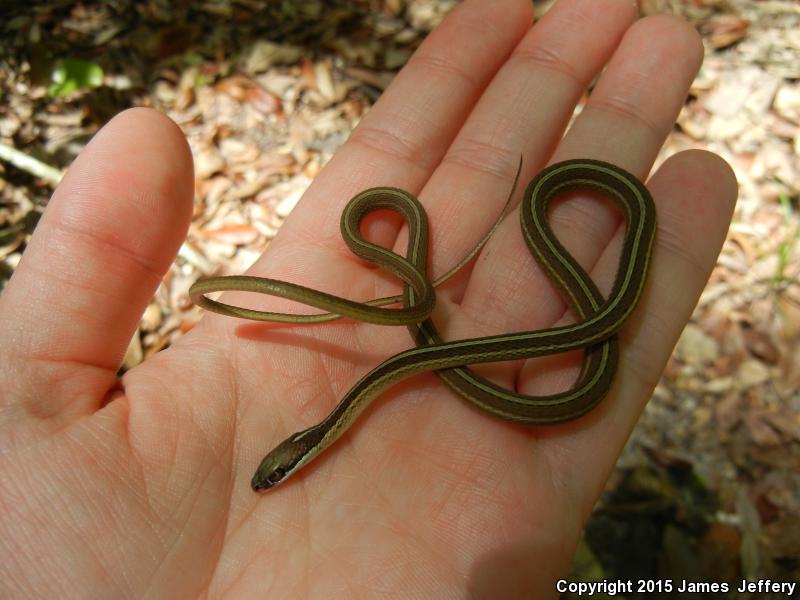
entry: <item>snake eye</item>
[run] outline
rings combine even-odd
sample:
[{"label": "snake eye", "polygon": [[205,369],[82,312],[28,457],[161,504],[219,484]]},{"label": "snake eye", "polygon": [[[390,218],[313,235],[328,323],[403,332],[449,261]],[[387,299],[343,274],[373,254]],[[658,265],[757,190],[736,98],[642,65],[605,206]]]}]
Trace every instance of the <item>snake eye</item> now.
[{"label": "snake eye", "polygon": [[272,486],[278,483],[284,478],[286,474],[285,470],[281,469],[282,468],[277,468],[268,476],[267,480]]}]

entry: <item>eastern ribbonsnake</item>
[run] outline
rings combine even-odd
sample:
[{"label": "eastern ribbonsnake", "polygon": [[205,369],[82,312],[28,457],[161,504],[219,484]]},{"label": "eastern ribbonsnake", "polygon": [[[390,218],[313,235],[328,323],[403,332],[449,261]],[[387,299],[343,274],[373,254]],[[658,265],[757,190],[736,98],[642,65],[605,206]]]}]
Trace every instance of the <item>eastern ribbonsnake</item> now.
[{"label": "eastern ribbonsnake", "polygon": [[[417,346],[390,357],[361,378],[322,422],[288,437],[265,456],[250,483],[255,491],[271,488],[300,469],[339,438],[373,399],[397,381],[425,371],[435,371],[448,386],[472,404],[501,419],[531,425],[558,423],[576,418],[593,408],[608,392],[616,370],[619,354],[615,335],[639,301],[648,270],[656,225],[656,209],[648,191],[638,179],[613,164],[587,159],[575,159],[554,164],[538,173],[527,187],[520,210],[522,234],[532,254],[560,289],[578,321],[573,324],[544,329],[443,342],[430,318],[435,300],[434,288],[472,258],[496,227],[497,223],[465,259],[432,284],[427,277],[428,225],[424,208],[411,194],[397,188],[379,187],[360,192],[348,203],[341,217],[341,234],[354,254],[389,269],[405,282],[403,295],[359,303],[286,282],[247,276],[217,277],[198,281],[189,289],[193,301],[204,308],[227,315],[251,319],[290,322],[326,321],[345,316],[377,324],[408,325]],[[627,223],[616,276],[609,296],[605,299],[584,270],[555,237],[547,221],[547,208],[556,196],[577,189],[595,190],[615,201],[622,209]],[[507,390],[470,370],[466,365],[534,357],[570,351],[585,347],[584,362],[577,381],[569,390],[545,396],[529,396]],[[406,258],[363,239],[359,229],[363,217],[377,209],[391,209],[403,215],[410,229]],[[289,298],[331,312],[320,315],[291,315],[258,311],[216,302],[205,297],[208,292],[244,290]],[[381,306],[402,300],[403,308],[392,309]]]}]

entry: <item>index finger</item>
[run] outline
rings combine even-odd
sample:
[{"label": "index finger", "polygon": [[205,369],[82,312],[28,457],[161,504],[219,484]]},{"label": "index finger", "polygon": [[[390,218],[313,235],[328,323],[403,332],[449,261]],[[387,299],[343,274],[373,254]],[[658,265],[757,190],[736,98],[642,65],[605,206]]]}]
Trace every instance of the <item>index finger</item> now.
[{"label": "index finger", "polygon": [[[456,8],[424,42],[343,146],[316,179],[283,227],[268,251],[272,258],[270,268],[259,262],[256,267],[258,274],[280,268],[280,255],[287,245],[313,242],[315,247],[345,255],[347,251],[339,236],[338,221],[343,207],[352,196],[366,188],[378,185],[399,187],[417,195],[430,177],[480,96],[531,25],[531,3],[524,0],[506,0],[502,2],[468,0]],[[372,233],[371,240],[382,245],[393,246],[399,226],[395,223],[389,227]],[[322,268],[308,277],[318,277]],[[293,275],[305,276],[293,268]]]}]

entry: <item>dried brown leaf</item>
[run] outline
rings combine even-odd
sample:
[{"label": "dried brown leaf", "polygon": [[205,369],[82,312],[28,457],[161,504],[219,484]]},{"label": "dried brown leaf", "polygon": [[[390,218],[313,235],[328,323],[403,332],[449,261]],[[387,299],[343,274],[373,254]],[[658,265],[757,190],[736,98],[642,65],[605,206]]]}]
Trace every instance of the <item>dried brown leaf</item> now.
[{"label": "dried brown leaf", "polygon": [[796,561],[800,554],[800,518],[796,515],[790,515],[774,521],[763,528],[761,538],[762,542],[766,548],[767,553],[775,560],[791,560]]},{"label": "dried brown leaf", "polygon": [[234,75],[234,76],[226,78],[220,81],[215,85],[215,89],[220,92],[224,93],[241,102],[245,100],[247,91],[253,86],[253,82],[249,78],[239,75]]},{"label": "dried brown leaf", "polygon": [[282,103],[279,97],[275,96],[258,85],[255,85],[247,91],[245,98],[245,102],[249,104],[259,112],[266,115],[276,114],[280,112],[282,108]]},{"label": "dried brown leaf", "polygon": [[698,327],[690,323],[684,330],[679,340],[675,350],[676,356],[687,364],[698,365],[711,361],[716,357],[719,351],[717,342]]},{"label": "dried brown leaf", "polygon": [[780,352],[769,336],[765,333],[752,327],[743,327],[742,330],[746,347],[749,353],[756,358],[768,364],[777,364],[780,358]]},{"label": "dried brown leaf", "polygon": [[743,416],[743,422],[746,427],[751,440],[760,446],[767,447],[778,446],[782,441],[780,436],[765,418],[763,413],[750,413]]},{"label": "dried brown leaf", "polygon": [[230,224],[211,230],[207,230],[200,232],[205,238],[235,245],[245,245],[254,242],[259,236],[259,231],[249,224]]},{"label": "dried brown leaf", "polygon": [[742,397],[737,393],[726,395],[715,405],[715,417],[718,430],[725,433],[729,433],[741,421],[742,401]]},{"label": "dried brown leaf", "polygon": [[396,74],[392,71],[376,71],[352,67],[344,70],[346,75],[365,84],[381,90],[385,90],[394,78]]},{"label": "dried brown leaf", "polygon": [[770,423],[771,426],[785,435],[789,439],[800,442],[800,415],[794,413],[788,410],[782,410],[779,412],[772,412],[764,413],[763,418]]},{"label": "dried brown leaf", "polygon": [[749,23],[737,15],[730,14],[713,16],[706,24],[704,30],[708,35],[712,47],[716,49],[727,48],[745,37],[747,34]]},{"label": "dried brown leaf", "polygon": [[735,375],[736,384],[738,391],[743,391],[766,382],[770,376],[770,371],[761,361],[754,359],[748,359],[741,364]]}]

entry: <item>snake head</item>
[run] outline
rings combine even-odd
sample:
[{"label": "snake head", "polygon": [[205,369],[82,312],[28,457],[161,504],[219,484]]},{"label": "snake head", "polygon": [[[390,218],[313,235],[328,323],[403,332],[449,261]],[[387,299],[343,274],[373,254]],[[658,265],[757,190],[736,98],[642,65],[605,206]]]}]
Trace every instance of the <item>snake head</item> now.
[{"label": "snake head", "polygon": [[254,491],[263,491],[274,487],[285,480],[306,463],[309,459],[308,452],[309,444],[305,437],[307,432],[298,432],[289,437],[267,454],[261,462],[252,479],[251,486]]}]

